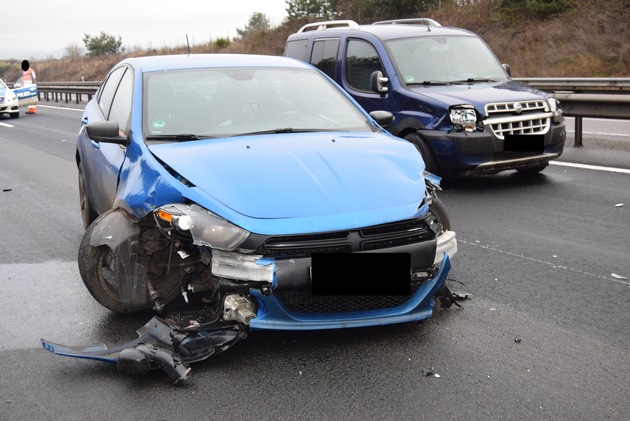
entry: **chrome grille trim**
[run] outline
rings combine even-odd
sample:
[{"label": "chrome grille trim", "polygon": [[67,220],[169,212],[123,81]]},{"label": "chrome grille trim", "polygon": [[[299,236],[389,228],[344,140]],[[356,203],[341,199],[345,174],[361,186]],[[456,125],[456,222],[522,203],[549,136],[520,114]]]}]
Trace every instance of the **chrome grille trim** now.
[{"label": "chrome grille trim", "polygon": [[486,104],[485,110],[488,117],[484,122],[484,125],[489,126],[497,138],[504,139],[505,134],[544,134],[550,131],[552,112],[550,112],[547,103],[543,100],[533,100],[529,101],[522,101]]}]

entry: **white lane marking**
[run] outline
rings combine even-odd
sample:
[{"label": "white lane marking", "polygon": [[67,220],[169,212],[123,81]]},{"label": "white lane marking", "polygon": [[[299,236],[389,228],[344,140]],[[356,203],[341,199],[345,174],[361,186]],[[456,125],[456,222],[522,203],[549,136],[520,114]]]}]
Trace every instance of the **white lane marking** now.
[{"label": "white lane marking", "polygon": [[14,126],[10,124],[6,123],[4,123],[0,122],[0,126],[8,127],[9,128],[13,128]]},{"label": "white lane marking", "polygon": [[630,286],[630,282],[612,278],[576,269],[550,262],[506,251],[489,246],[483,245],[476,242],[471,242],[458,238],[457,242],[485,249],[518,258],[531,261],[536,263],[550,266],[555,269],[566,270],[583,275],[585,275],[619,283]]},{"label": "white lane marking", "polygon": [[[628,138],[628,134],[612,133],[592,132],[583,131],[582,134],[586,134],[598,136],[615,136]],[[568,130],[566,132],[570,134],[574,134],[576,132]]]},{"label": "white lane marking", "polygon": [[67,110],[74,111],[83,112],[83,108],[78,108],[60,107],[56,106],[44,105],[38,104],[39,107],[55,109],[63,110]]},{"label": "white lane marking", "polygon": [[576,168],[593,170],[600,171],[614,172],[617,173],[630,174],[630,169],[626,169],[613,167],[608,167],[576,163],[559,161],[550,161],[549,163],[553,165],[563,166]]}]

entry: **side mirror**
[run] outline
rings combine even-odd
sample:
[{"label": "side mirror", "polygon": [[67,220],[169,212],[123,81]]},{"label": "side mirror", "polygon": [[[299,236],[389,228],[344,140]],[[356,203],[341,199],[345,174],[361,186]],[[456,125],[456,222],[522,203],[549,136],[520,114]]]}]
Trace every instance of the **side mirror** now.
[{"label": "side mirror", "polygon": [[510,78],[512,77],[510,65],[508,64],[502,64],[502,66]]},{"label": "side mirror", "polygon": [[382,94],[388,93],[388,87],[384,86],[384,84],[388,83],[388,78],[384,77],[383,73],[380,71],[374,71],[371,75],[370,84],[371,82],[371,89],[375,92]]},{"label": "side mirror", "polygon": [[13,88],[18,88],[22,87],[22,84],[17,82],[13,84]]},{"label": "side mirror", "polygon": [[382,127],[386,128],[391,125],[394,120],[394,116],[390,111],[377,110],[369,113],[370,116]]},{"label": "side mirror", "polygon": [[87,135],[90,139],[96,142],[119,144],[126,146],[129,144],[129,140],[128,136],[121,136],[119,133],[119,127],[117,122],[109,121],[98,121],[87,124],[85,127]]}]

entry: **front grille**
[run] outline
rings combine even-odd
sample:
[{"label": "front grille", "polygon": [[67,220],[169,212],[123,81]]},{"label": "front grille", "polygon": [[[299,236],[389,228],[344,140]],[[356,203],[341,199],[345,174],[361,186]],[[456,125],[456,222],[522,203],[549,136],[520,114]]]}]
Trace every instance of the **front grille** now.
[{"label": "front grille", "polygon": [[488,117],[484,122],[485,126],[489,126],[497,138],[504,139],[505,134],[515,135],[526,134],[544,134],[548,132],[552,114],[549,110],[544,100],[527,101],[486,104],[486,114]]},{"label": "front grille", "polygon": [[314,253],[350,252],[381,250],[435,239],[435,234],[430,228],[426,219],[413,219],[403,221],[358,229],[350,231],[343,231],[321,234],[274,237],[267,238],[257,252],[267,257],[282,258],[292,258],[309,257]]},{"label": "front grille", "polygon": [[[372,296],[365,295],[349,296],[312,296],[309,291],[289,291],[279,290],[273,292],[285,306],[292,311],[298,313],[321,313],[350,312],[376,310],[404,305],[410,298],[410,296],[402,295],[394,295]],[[411,294],[413,295],[418,289],[423,281],[411,281]]]}]

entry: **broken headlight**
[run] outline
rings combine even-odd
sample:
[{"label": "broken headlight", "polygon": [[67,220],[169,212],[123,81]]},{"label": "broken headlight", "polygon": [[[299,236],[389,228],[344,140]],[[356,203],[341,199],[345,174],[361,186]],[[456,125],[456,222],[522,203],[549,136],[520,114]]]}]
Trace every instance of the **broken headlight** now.
[{"label": "broken headlight", "polygon": [[456,131],[466,131],[471,132],[475,131],[475,127],[477,120],[476,113],[473,107],[464,105],[465,106],[460,106],[451,108],[449,115],[450,119],[453,124]]},{"label": "broken headlight", "polygon": [[174,229],[181,233],[187,234],[188,233],[192,236],[194,244],[222,250],[233,250],[241,244],[251,233],[235,225],[198,205],[171,204],[160,207],[154,212],[158,219],[169,222]]},{"label": "broken headlight", "polygon": [[547,98],[550,108],[551,113],[552,111],[553,117],[553,122],[555,123],[559,123],[563,121],[564,121],[563,110],[561,109],[559,101],[553,97],[549,97]]}]

